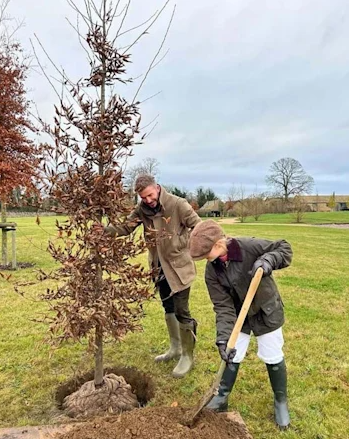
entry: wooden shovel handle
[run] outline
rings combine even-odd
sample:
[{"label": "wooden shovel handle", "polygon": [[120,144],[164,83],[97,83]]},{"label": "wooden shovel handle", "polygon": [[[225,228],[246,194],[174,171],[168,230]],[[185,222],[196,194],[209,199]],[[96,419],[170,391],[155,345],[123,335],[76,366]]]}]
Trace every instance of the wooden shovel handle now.
[{"label": "wooden shovel handle", "polygon": [[230,349],[234,348],[239,334],[241,331],[244,322],[261,280],[263,273],[263,268],[258,268],[254,276],[251,281],[250,285],[235,324],[227,344],[227,348]]},{"label": "wooden shovel handle", "polygon": [[[248,290],[241,309],[238,316],[232,332],[228,341],[227,346],[226,352],[229,353],[235,346],[238,336],[241,331],[244,322],[251,304],[253,300],[263,275],[263,268],[258,268],[255,274],[252,279]],[[218,389],[223,374],[226,367],[226,362],[222,360],[213,385],[214,388]]]}]

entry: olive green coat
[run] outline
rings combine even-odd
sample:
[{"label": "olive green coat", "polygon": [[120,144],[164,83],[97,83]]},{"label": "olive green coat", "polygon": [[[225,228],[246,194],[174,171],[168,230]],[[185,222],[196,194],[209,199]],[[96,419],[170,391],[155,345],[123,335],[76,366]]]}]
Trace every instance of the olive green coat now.
[{"label": "olive green coat", "polygon": [[144,203],[140,202],[124,223],[117,224],[112,225],[107,228],[111,233],[121,236],[131,234],[139,225],[143,224],[144,228],[144,236],[148,246],[149,254],[149,263],[151,268],[157,268],[160,261],[163,272],[172,292],[176,292],[181,291],[189,287],[195,278],[196,272],[195,265],[190,256],[189,252],[188,243],[190,230],[201,220],[190,204],[184,199],[168,193],[162,186],[159,199],[160,209],[157,214]]}]

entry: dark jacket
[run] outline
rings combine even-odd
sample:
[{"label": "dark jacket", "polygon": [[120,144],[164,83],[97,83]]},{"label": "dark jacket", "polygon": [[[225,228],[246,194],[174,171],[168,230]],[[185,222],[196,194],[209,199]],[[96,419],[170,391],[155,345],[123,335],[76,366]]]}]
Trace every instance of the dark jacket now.
[{"label": "dark jacket", "polygon": [[[205,280],[216,315],[217,341],[227,341],[230,336],[248,289],[251,279],[249,272],[257,259],[264,259],[268,261],[274,270],[285,268],[291,263],[292,251],[290,244],[284,240],[272,241],[254,238],[230,238],[227,245],[228,249],[228,261],[224,263],[218,259],[212,262],[208,262],[206,267]],[[272,276],[262,277],[262,279],[243,325],[242,331],[248,334],[252,331],[257,336],[271,332],[282,326],[284,322],[283,304],[275,282]]]},{"label": "dark jacket", "polygon": [[[169,193],[162,186],[159,199],[160,206],[156,213],[144,203],[140,202],[124,223],[115,224],[108,227],[109,232],[120,236],[127,235],[133,232],[139,225],[143,224],[144,228],[144,235],[145,239],[148,244],[149,258],[149,264],[151,268],[157,268],[160,261],[163,272],[172,292],[176,292],[181,291],[189,287],[195,278],[196,272],[195,265],[190,256],[188,244],[190,230],[201,220],[190,204],[184,199]],[[155,239],[156,245],[152,244]]]}]

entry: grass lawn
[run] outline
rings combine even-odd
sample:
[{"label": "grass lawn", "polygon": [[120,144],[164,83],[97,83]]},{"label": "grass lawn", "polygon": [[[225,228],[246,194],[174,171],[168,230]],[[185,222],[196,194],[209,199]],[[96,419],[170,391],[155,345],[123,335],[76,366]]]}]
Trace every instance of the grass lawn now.
[{"label": "grass lawn", "polygon": [[[286,358],[289,374],[289,400],[292,428],[285,432],[279,432],[273,422],[272,395],[265,366],[257,357],[255,339],[251,344],[249,352],[240,369],[238,380],[230,398],[230,407],[240,412],[255,439],[290,438],[313,439],[345,439],[349,437],[349,344],[348,340],[349,316],[349,229],[339,229],[290,225],[231,224],[224,227],[228,235],[255,236],[271,239],[285,238],[291,243],[294,251],[294,260],[291,267],[275,273],[285,305],[286,321],[284,328]],[[31,285],[26,288],[26,297],[17,296],[10,284],[0,279],[0,426],[8,426],[49,423],[54,405],[53,395],[57,385],[72,377],[75,372],[89,370],[92,366],[91,358],[85,353],[85,344],[66,345],[52,353],[44,339],[47,333],[44,325],[31,321],[46,311],[46,304],[37,302],[34,297],[48,285]],[[212,383],[219,364],[219,359],[214,342],[215,338],[214,315],[203,280],[204,262],[197,264],[198,275],[192,289],[191,300],[192,313],[199,323],[195,367],[188,377],[178,381],[170,377],[173,364],[155,364],[152,359],[168,346],[161,304],[158,299],[147,304],[143,332],[128,335],[123,343],[109,342],[105,348],[105,365],[125,364],[135,366],[151,374],[156,382],[157,390],[153,405],[169,405],[175,401],[184,406],[193,406]],[[34,218],[18,218],[18,261],[31,262],[44,269],[53,269],[55,265],[45,250],[48,237],[55,236],[54,217],[42,218],[41,229],[36,225]],[[36,279],[32,268],[13,273],[13,279],[28,281]]]},{"label": "grass lawn", "polygon": [[[302,218],[301,223],[306,224],[323,224],[340,223],[349,224],[349,211],[337,211],[333,212],[305,212]],[[287,224],[292,224],[296,223],[295,214],[291,213],[284,214],[264,214],[260,216],[257,222],[260,223]],[[255,217],[250,216],[245,219],[245,222],[250,223],[256,222]]]}]

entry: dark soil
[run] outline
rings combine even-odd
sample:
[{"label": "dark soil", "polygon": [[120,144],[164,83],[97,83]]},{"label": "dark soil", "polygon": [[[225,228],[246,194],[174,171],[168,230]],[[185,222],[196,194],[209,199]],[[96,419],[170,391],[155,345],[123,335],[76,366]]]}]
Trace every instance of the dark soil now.
[{"label": "dark soil", "polygon": [[[35,265],[34,263],[24,262],[18,262],[17,265],[17,269],[22,269],[34,267]],[[14,270],[11,263],[10,263],[6,265],[0,265],[0,270],[10,270],[14,271]]]},{"label": "dark soil", "polygon": [[72,430],[58,437],[61,439],[251,439],[244,425],[240,423],[229,420],[225,414],[218,414],[206,409],[202,413],[192,428],[187,427],[182,424],[188,409],[176,407],[146,407],[148,408],[136,409],[129,412],[125,412],[118,416],[99,418],[92,421],[80,424]]}]

